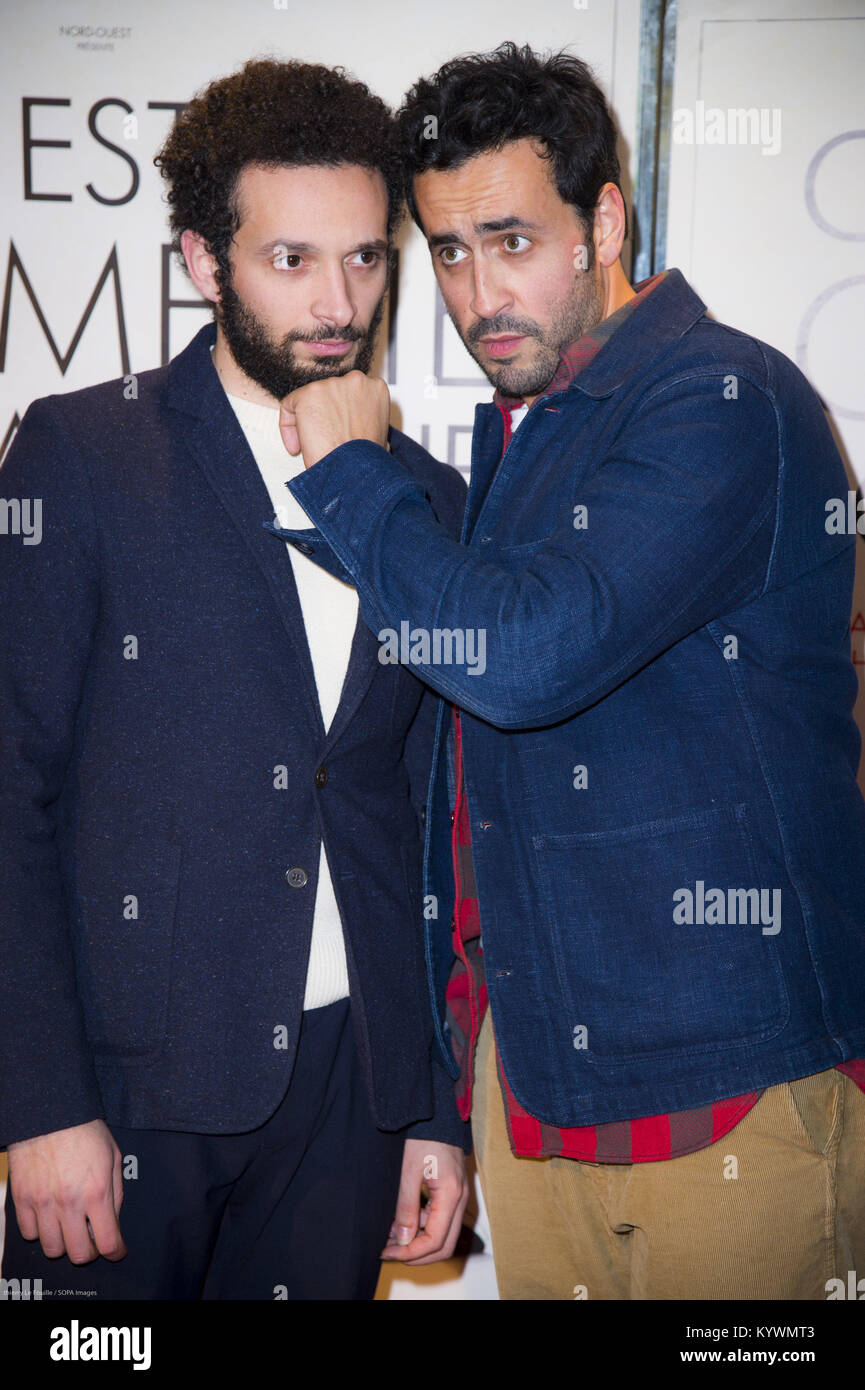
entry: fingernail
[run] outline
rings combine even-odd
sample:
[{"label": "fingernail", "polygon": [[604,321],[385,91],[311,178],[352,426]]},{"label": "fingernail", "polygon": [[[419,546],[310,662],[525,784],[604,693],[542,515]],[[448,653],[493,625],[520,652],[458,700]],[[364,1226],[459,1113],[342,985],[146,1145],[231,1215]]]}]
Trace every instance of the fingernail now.
[{"label": "fingernail", "polygon": [[397,1238],[396,1243],[401,1246],[407,1245],[412,1242],[413,1234],[411,1228],[403,1226],[397,1226]]}]

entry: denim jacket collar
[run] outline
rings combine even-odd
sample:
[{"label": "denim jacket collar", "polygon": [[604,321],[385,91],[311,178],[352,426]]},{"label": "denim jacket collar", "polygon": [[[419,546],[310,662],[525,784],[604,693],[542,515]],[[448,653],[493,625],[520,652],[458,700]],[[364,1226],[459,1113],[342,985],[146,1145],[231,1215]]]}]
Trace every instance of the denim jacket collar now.
[{"label": "denim jacket collar", "polygon": [[[669,344],[679,339],[705,314],[706,307],[678,269],[671,267],[660,283],[587,365],[575,375],[567,389],[581,391],[595,399],[610,395],[648,361],[662,354]],[[645,280],[634,287],[638,292],[646,284]]]},{"label": "denim jacket collar", "polygon": [[[577,389],[594,398],[607,397],[644,363],[686,332],[705,313],[705,307],[678,269],[673,268],[637,283],[633,288],[641,299],[638,304],[632,299],[562,352],[556,372],[542,396]],[[495,391],[493,399],[500,411],[509,411],[522,404],[521,399]]]}]

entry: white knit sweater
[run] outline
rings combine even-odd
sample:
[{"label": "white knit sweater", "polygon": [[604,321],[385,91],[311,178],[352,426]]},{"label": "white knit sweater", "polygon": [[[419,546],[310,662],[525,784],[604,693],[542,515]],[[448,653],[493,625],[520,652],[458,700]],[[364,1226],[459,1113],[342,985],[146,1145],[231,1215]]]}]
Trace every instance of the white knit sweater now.
[{"label": "white knit sweater", "polygon": [[[332,576],[288,543],[286,547],[293,572],[304,621],[324,727],[328,729],[338,707],[359,611],[356,589]],[[304,471],[302,456],[289,456],[279,435],[279,410],[228,396],[266,485],[278,524],[299,529],[310,525],[309,518],[285,486],[286,480]],[[304,1005],[305,1009],[320,1007],[349,995],[349,988],[343,932],[325,852],[322,842]]]}]

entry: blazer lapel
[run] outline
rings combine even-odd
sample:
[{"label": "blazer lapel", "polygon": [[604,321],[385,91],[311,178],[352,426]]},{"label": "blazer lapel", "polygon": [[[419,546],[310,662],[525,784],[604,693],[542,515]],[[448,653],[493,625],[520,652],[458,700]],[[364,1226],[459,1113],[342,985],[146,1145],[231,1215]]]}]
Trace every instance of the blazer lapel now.
[{"label": "blazer lapel", "polygon": [[349,662],[338,706],[327,734],[327,747],[336,742],[346,728],[365,695],[376,673],[382,669],[378,657],[379,645],[377,639],[363,620],[359,612],[353,639]]},{"label": "blazer lapel", "polygon": [[184,423],[185,438],[190,451],[242,537],[253,559],[263,574],[287,634],[293,646],[302,675],[306,699],[322,741],[325,733],[302,613],[290,561],[283,541],[265,529],[261,522],[273,519],[273,509],[267,489],[211,360],[209,346],[215,339],[215,326],[209,325],[195,337],[185,351],[172,361],[169,370],[169,404],[187,417]]}]

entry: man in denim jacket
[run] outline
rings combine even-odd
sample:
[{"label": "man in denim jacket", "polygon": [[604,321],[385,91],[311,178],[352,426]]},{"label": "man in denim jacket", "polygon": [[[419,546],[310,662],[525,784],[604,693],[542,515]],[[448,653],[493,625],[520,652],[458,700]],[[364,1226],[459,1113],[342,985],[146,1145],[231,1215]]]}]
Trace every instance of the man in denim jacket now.
[{"label": "man in denim jacket", "polygon": [[473,1127],[503,1298],[825,1298],[832,1282],[865,1264],[865,809],[855,781],[859,752],[848,632],[855,540],[846,512],[847,479],[816,395],[794,365],[771,347],[708,318],[704,305],[675,268],[631,288],[618,259],[627,229],[612,120],[599,90],[580,60],[503,46],[492,55],[455,60],[410,92],[401,116],[411,209],[429,244],[440,290],[461,339],[497,389],[494,403],[477,407],[468,509],[459,543],[436,522],[421,488],[386,451],[387,388],[358,374],[305,387],[283,403],[283,441],[312,467],[289,484],[317,531],[285,533],[352,580],[384,659],[405,661],[443,696],[427,814],[428,961],[438,1036]]}]

